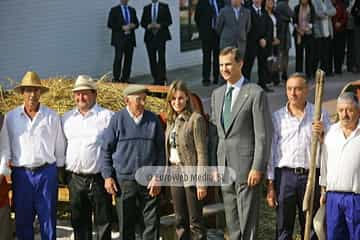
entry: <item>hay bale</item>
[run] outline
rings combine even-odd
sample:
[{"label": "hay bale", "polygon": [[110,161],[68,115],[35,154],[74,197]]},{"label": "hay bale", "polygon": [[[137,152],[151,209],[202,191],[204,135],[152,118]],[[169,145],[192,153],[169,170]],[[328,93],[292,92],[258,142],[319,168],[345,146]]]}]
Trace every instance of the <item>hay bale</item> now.
[{"label": "hay bale", "polygon": [[[68,78],[54,77],[42,81],[42,85],[49,87],[50,91],[41,96],[41,103],[56,111],[61,115],[75,106],[71,90],[74,84],[74,79]],[[123,94],[122,95],[123,86],[115,83],[111,83],[100,81],[96,82],[98,87],[97,102],[98,104],[113,111],[118,111],[125,106]],[[22,104],[23,102],[22,96],[11,90],[3,90],[0,94],[0,112],[5,113]],[[164,112],[166,106],[164,99],[148,96],[146,103],[145,108],[156,113]]]}]

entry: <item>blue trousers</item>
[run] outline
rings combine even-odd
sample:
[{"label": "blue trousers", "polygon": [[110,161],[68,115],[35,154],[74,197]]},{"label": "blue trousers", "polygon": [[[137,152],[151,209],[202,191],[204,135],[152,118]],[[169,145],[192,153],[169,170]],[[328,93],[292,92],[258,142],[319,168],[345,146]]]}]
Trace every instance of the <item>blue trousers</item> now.
[{"label": "blue trousers", "polygon": [[360,240],[360,194],[349,193],[339,192],[328,192],[326,196],[326,212],[327,234],[327,240]]},{"label": "blue trousers", "polygon": [[55,164],[51,164],[39,170],[34,172],[20,168],[14,168],[12,172],[13,190],[14,203],[16,219],[15,221],[16,227],[16,233],[18,240],[34,240],[34,233],[33,224],[36,214],[39,220],[42,240],[56,240],[56,206],[58,194],[58,186],[57,169]]}]

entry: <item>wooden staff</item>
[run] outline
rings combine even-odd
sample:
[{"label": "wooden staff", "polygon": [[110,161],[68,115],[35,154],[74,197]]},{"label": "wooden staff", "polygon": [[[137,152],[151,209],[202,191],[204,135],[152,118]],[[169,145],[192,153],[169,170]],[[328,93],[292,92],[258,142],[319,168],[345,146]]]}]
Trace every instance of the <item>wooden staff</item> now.
[{"label": "wooden staff", "polygon": [[[313,211],[314,195],[315,184],[319,183],[315,183],[316,175],[316,160],[317,156],[319,139],[317,135],[312,131],[311,146],[311,151],[310,160],[309,173],[303,203],[303,211],[306,212],[306,220],[305,229],[304,240],[310,240],[312,222],[313,220]],[[315,123],[315,121],[319,121],[321,118],[321,108],[323,95],[324,79],[324,71],[318,69],[316,73],[315,102],[315,107],[313,119]]]}]

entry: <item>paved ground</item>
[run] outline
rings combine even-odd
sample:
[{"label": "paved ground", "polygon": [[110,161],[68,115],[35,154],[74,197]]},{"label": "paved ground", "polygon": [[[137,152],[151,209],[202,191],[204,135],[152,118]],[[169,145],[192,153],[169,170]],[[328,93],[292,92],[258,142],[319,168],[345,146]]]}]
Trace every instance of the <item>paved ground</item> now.
[{"label": "paved ground", "polygon": [[[209,112],[209,100],[213,89],[220,85],[214,85],[206,87],[202,86],[201,81],[201,65],[194,66],[167,72],[170,80],[179,79],[183,80],[187,83],[188,87],[202,99],[205,111]],[[348,82],[360,79],[360,74],[349,73],[345,72],[344,74],[331,77],[325,79],[325,84],[324,101],[328,101],[337,97],[344,85]],[[268,94],[268,97],[271,110],[273,111],[281,107],[286,102],[286,98],[283,85],[274,88],[274,92]],[[58,226],[58,239],[71,239],[72,231],[70,226],[69,228],[69,221],[59,221]],[[152,80],[150,76],[142,76],[131,79],[132,83],[152,84]],[[220,230],[210,229],[208,240],[222,239]],[[314,91],[311,91],[310,97],[310,101],[313,101],[314,97]],[[293,62],[290,62],[290,72],[293,72]],[[113,233],[113,239],[118,239],[118,233]],[[253,74],[254,79],[256,80],[256,74]],[[36,239],[41,239],[38,235]],[[313,80],[311,83],[313,88]]]}]

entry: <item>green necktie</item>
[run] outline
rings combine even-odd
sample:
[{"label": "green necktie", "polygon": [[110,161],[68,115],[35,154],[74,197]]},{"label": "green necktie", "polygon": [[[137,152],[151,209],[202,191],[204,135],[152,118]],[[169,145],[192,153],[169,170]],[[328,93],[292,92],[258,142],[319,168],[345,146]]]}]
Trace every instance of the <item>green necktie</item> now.
[{"label": "green necktie", "polygon": [[232,93],[234,87],[230,86],[227,91],[226,95],[225,96],[224,102],[223,119],[223,125],[225,130],[227,130],[228,129],[230,125],[231,111]]}]

